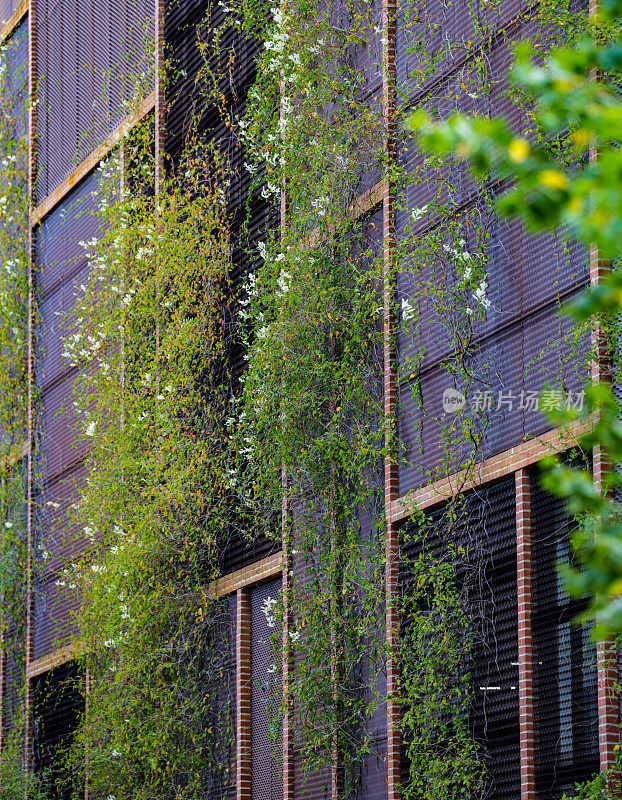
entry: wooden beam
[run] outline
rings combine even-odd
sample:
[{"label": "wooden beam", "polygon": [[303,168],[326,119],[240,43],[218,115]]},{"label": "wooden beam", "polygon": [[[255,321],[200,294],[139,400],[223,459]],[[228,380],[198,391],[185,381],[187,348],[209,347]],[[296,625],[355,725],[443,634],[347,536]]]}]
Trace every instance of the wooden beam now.
[{"label": "wooden beam", "polygon": [[74,642],[44,657],[28,663],[27,668],[27,677],[29,680],[64,664],[76,658],[81,652],[80,642]]},{"label": "wooden beam", "polygon": [[31,214],[30,224],[33,228],[59,204],[75,186],[83,180],[114,148],[119,142],[127,130],[133,128],[153,110],[155,105],[155,91],[152,91],[147,97],[143,99],[134,112],[120,123],[101,145],[91,152],[76,168]]}]

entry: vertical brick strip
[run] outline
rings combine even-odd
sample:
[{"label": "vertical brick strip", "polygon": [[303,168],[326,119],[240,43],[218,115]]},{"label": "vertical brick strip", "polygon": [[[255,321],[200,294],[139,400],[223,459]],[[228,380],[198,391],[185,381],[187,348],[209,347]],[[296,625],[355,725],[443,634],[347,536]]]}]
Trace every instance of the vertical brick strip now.
[{"label": "vertical brick strip", "polygon": [[[340,555],[341,548],[339,522],[337,515],[335,498],[336,492],[333,488],[332,493],[330,532],[331,565],[329,578],[330,582],[329,598],[331,622],[331,645],[330,666],[333,697],[333,733],[331,767],[331,799],[336,800],[344,795],[344,766],[343,749],[339,744],[338,733],[344,717],[343,700],[340,688],[344,678],[343,625],[343,572]],[[333,487],[335,486],[337,478],[333,469]]]},{"label": "vertical brick strip", "polygon": [[[155,88],[154,127],[155,131],[154,152],[154,158],[155,178],[154,187],[156,202],[156,260],[157,258],[157,243],[160,235],[159,228],[159,201],[164,175],[165,139],[165,72],[164,49],[165,45],[164,36],[165,0],[155,0],[155,21],[155,47],[154,58]],[[156,395],[159,395],[159,377],[160,325],[159,312],[155,331],[156,363]],[[158,294],[161,289],[157,286]],[[157,306],[159,310],[159,301]]]},{"label": "vertical brick strip", "polygon": [[387,522],[385,552],[385,572],[387,667],[387,744],[388,800],[399,800],[401,793],[400,781],[401,739],[400,724],[398,648],[399,644],[399,614],[397,605],[399,572],[399,546],[397,526],[390,519],[389,512],[398,495],[398,475],[395,448],[397,385],[395,305],[396,301],[396,286],[394,266],[396,245],[395,220],[396,192],[391,173],[396,147],[396,22],[397,0],[382,0],[383,67],[382,72],[384,149],[385,153],[384,183],[382,201],[383,212],[384,322],[383,345],[384,375],[384,413],[386,454],[385,459],[385,513]]},{"label": "vertical brick strip", "polygon": [[283,561],[282,584],[283,606],[282,657],[283,657],[282,672],[284,707],[282,738],[283,800],[294,800],[294,760],[293,756],[294,736],[292,713],[292,705],[293,701],[290,697],[293,672],[293,655],[290,635],[293,619],[291,604],[292,600],[292,579],[291,574],[293,566],[291,551],[291,513],[289,505],[289,498],[287,472],[283,466],[282,475],[283,498],[282,511],[282,539]]},{"label": "vertical brick strip", "polygon": [[531,619],[532,615],[531,523],[530,476],[525,468],[515,472],[516,503],[517,565],[518,639],[518,677],[519,699],[521,791],[521,800],[535,800],[534,698],[533,693],[534,686]]},{"label": "vertical brick strip", "polygon": [[[84,800],[89,800],[89,756],[88,743],[85,748],[85,772],[84,795]],[[91,675],[87,666],[85,677],[85,717],[88,713],[89,696],[91,687]]]},{"label": "vertical brick strip", "polygon": [[[33,659],[34,627],[33,557],[35,514],[35,433],[36,411],[34,407],[35,397],[35,355],[36,289],[36,259],[35,228],[30,224],[29,229],[28,318],[27,364],[28,384],[27,436],[28,445],[26,487],[26,544],[27,548],[26,563],[26,631],[25,652],[26,674]],[[38,71],[37,20],[38,5],[37,0],[30,0],[28,22],[28,123],[29,127],[28,182],[29,205],[31,210],[36,207],[37,156],[37,117],[38,113],[37,96]],[[27,679],[25,702],[24,762],[25,771],[30,771],[32,767],[33,737],[33,687],[31,679]]]},{"label": "vertical brick strip", "polygon": [[166,108],[165,88],[164,84],[165,76],[165,29],[164,25],[165,13],[165,0],[155,0],[155,48],[154,59],[155,81],[155,122],[155,190],[156,198],[160,193],[160,189],[164,171]]},{"label": "vertical brick strip", "polygon": [[[619,721],[620,723],[619,703],[616,688],[618,681],[618,671],[617,650],[614,640],[597,643],[598,690],[598,719],[600,763],[601,770],[611,770],[615,765],[615,753],[614,748],[620,741]],[[594,482],[597,487],[602,487],[605,474],[609,466],[606,461],[602,448],[596,447],[593,452],[593,468]],[[610,781],[611,788],[619,790],[620,776],[615,774]]]},{"label": "vertical brick strip", "polygon": [[237,701],[236,718],[236,800],[251,800],[251,683],[252,679],[251,668],[251,608],[250,589],[241,587],[237,592],[236,635],[236,697]]},{"label": "vertical brick strip", "polygon": [[7,622],[4,610],[4,592],[0,597],[0,757],[1,757],[4,741],[5,715],[5,699],[6,695],[5,688],[5,683],[6,655],[5,650],[6,646],[5,635],[6,635],[5,628]]},{"label": "vertical brick strip", "polygon": [[[621,740],[618,728],[620,717],[617,694],[615,688],[618,678],[617,652],[613,641],[599,642],[597,649],[598,681],[599,745],[601,770],[610,770],[615,764],[614,746]],[[611,364],[608,356],[606,339],[597,322],[593,322],[591,335],[593,358],[591,366],[591,376],[593,383],[611,379]],[[608,270],[608,265],[600,260],[597,247],[593,244],[590,248],[590,281],[592,286],[598,285]],[[593,451],[593,473],[595,486],[602,490],[604,476],[611,465],[607,464],[605,454],[598,445]],[[591,145],[589,152],[589,164],[594,165],[598,160],[598,149]],[[597,14],[598,0],[589,0],[589,17],[594,18]],[[619,789],[619,774],[611,782]],[[598,76],[594,71],[590,77],[594,80],[598,80]]]},{"label": "vertical brick strip", "polygon": [[[282,539],[283,561],[282,586],[283,604],[284,609],[282,639],[282,686],[284,701],[284,710],[282,734],[282,758],[283,800],[294,800],[294,741],[293,718],[293,699],[290,698],[294,666],[292,642],[290,637],[293,621],[292,598],[292,578],[293,562],[291,550],[291,541],[292,519],[289,495],[289,480],[286,467],[282,466]],[[287,188],[284,184],[281,189],[280,204],[280,225],[282,238],[285,234],[289,215],[289,201]],[[280,90],[282,97],[286,85],[282,75]],[[287,12],[287,4],[285,0],[280,0],[283,12]],[[281,120],[285,116],[282,105],[279,112]]]}]

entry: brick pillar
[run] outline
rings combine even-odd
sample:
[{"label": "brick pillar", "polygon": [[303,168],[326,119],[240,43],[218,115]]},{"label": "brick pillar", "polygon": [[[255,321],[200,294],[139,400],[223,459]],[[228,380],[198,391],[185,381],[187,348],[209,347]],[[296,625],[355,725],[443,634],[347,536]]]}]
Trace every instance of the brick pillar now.
[{"label": "brick pillar", "polygon": [[387,748],[388,800],[399,800],[401,794],[400,777],[401,746],[398,649],[400,629],[397,603],[399,574],[399,548],[398,531],[390,516],[392,504],[398,497],[398,478],[395,442],[395,426],[397,390],[395,311],[396,293],[394,267],[396,245],[395,222],[395,187],[390,176],[390,169],[395,156],[396,142],[396,72],[395,65],[397,0],[382,0],[383,69],[382,74],[384,147],[386,160],[382,201],[383,213],[384,323],[383,346],[384,370],[384,418],[386,433],[387,455],[385,459],[385,512],[387,519],[385,558],[386,631],[387,647]]},{"label": "brick pillar", "polygon": [[531,622],[532,614],[531,524],[530,476],[525,468],[515,472],[516,500],[517,567],[518,637],[518,678],[519,700],[520,739],[521,800],[535,800],[534,702],[533,689],[534,684]]},{"label": "brick pillar", "polygon": [[[618,680],[617,652],[613,641],[599,642],[597,648],[598,682],[599,743],[601,771],[611,769],[615,764],[614,746],[621,740],[618,728],[620,717],[617,693],[615,687]],[[611,379],[611,364],[608,356],[606,339],[597,322],[592,323],[591,338],[593,357],[591,368],[591,377],[593,382],[607,381]],[[592,286],[598,285],[608,270],[610,265],[600,260],[597,247],[593,244],[590,248],[590,281]],[[593,451],[593,473],[595,486],[602,490],[604,476],[610,467],[601,447],[595,447]],[[589,152],[589,163],[593,166],[598,160],[597,147],[591,146]],[[597,11],[597,0],[589,0],[589,16],[594,17]],[[613,782],[619,791],[619,775]],[[596,81],[599,77],[593,72],[590,77]]]},{"label": "brick pillar", "polygon": [[[27,353],[28,393],[27,428],[28,451],[27,457],[26,494],[27,555],[26,560],[26,631],[25,652],[26,674],[33,659],[34,631],[33,558],[35,515],[35,425],[36,421],[35,396],[35,369],[36,277],[36,257],[35,232],[32,222],[29,227],[29,248],[30,262],[28,274],[28,330]],[[28,93],[29,99],[28,122],[29,127],[28,178],[29,205],[31,210],[36,207],[37,153],[38,119],[37,89],[38,79],[38,0],[30,0],[28,19]],[[33,735],[33,688],[31,679],[27,678],[25,701],[24,766],[27,772],[32,769]]]},{"label": "brick pillar", "polygon": [[236,722],[236,800],[251,800],[251,693],[252,682],[251,665],[251,607],[250,590],[246,588],[237,589],[236,636],[236,697],[237,701]]},{"label": "brick pillar", "polygon": [[5,679],[6,659],[5,646],[6,648],[5,633],[6,620],[4,612],[4,592],[0,597],[0,756],[1,756],[4,743],[5,711],[4,705],[5,703]]},{"label": "brick pillar", "polygon": [[[283,696],[285,700],[282,733],[282,758],[283,800],[294,800],[294,757],[293,702],[289,697],[291,690],[294,668],[293,651],[290,633],[293,624],[292,595],[292,577],[293,561],[291,551],[291,541],[292,519],[289,494],[289,480],[286,468],[283,464],[282,471],[282,542],[283,558],[282,591],[284,612],[282,638],[282,684]],[[284,184],[281,188],[280,203],[280,222],[281,236],[285,235],[290,211],[287,188]],[[280,87],[281,97],[285,90],[286,84],[282,78]],[[281,7],[284,13],[287,8],[286,0],[281,0]],[[280,119],[285,118],[281,104]]]},{"label": "brick pillar", "polygon": [[[89,760],[90,754],[89,754],[88,745],[85,750],[85,771],[84,794],[84,800],[89,800]],[[89,697],[91,686],[91,675],[87,666],[85,677],[85,716],[88,712]]]},{"label": "brick pillar", "polygon": [[165,0],[155,0],[155,52],[154,56],[155,78],[155,145],[155,193],[157,198],[160,192],[160,187],[163,177],[165,142],[165,90],[164,86],[165,74],[165,55],[164,51],[165,43],[164,19],[165,15]]},{"label": "brick pillar", "polygon": [[283,467],[282,474],[283,499],[282,506],[282,538],[283,560],[282,585],[283,608],[282,653],[282,689],[285,702],[283,719],[282,740],[283,800],[294,800],[294,735],[292,713],[292,702],[290,696],[293,673],[293,650],[290,635],[293,622],[293,617],[291,605],[292,589],[292,578],[291,573],[293,566],[291,551],[291,512],[289,504],[288,479],[285,467]]},{"label": "brick pillar", "polygon": [[[615,753],[614,748],[620,741],[619,722],[620,724],[619,698],[615,687],[619,679],[618,672],[617,649],[613,640],[597,643],[599,741],[600,763],[601,770],[609,770],[615,766]],[[602,448],[596,447],[593,452],[593,472],[595,485],[601,488],[605,474],[609,466],[606,461]],[[619,788],[619,775],[613,779],[611,788]]]},{"label": "brick pillar", "polygon": [[333,484],[330,517],[330,540],[331,562],[330,573],[327,577],[330,584],[327,600],[329,604],[331,620],[330,638],[331,642],[330,665],[334,722],[331,765],[331,799],[336,800],[344,795],[344,762],[343,751],[339,744],[338,734],[344,715],[340,685],[343,681],[344,671],[343,630],[342,626],[343,612],[343,573],[341,561],[340,522],[337,517],[334,486],[338,479],[333,470]]}]

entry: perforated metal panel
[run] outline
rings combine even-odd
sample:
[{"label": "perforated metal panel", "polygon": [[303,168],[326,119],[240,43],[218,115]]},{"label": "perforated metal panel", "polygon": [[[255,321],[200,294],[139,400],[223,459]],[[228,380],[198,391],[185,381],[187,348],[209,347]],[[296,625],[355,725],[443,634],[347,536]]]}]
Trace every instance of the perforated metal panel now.
[{"label": "perforated metal panel", "polygon": [[[515,511],[515,490],[513,477],[469,495],[457,509],[457,518],[452,521],[442,507],[429,515],[425,528],[425,545],[412,536],[413,529],[405,531],[403,550],[406,560],[416,557],[422,546],[437,559],[447,558],[450,543],[458,548],[450,557],[457,565],[456,584],[460,588],[461,601],[470,618],[470,633],[474,648],[468,665],[472,695],[469,710],[469,723],[473,738],[482,744],[489,785],[489,797],[498,800],[513,800],[520,795],[519,724],[517,655],[518,651],[517,628]],[[401,577],[403,591],[408,592],[412,575],[406,562]],[[409,781],[408,763],[404,755],[402,762],[403,781]]]},{"label": "perforated metal panel", "polygon": [[532,486],[531,519],[532,531],[533,603],[532,619],[535,673],[536,785],[538,800],[561,797],[564,792],[572,793],[575,782],[584,780],[599,770],[597,684],[596,651],[587,629],[571,624],[582,605],[569,600],[556,570],[557,561],[567,561],[569,557],[569,534],[575,524],[565,510],[563,502],[541,489],[538,469],[530,471]]},{"label": "perforated metal panel", "polygon": [[6,42],[2,51],[2,59],[6,66],[6,71],[4,77],[4,83],[5,95],[3,99],[7,106],[7,110],[11,115],[19,132],[25,132],[27,121],[26,107],[27,97],[28,62],[28,25],[27,20],[20,25]]},{"label": "perforated metal panel", "polygon": [[11,18],[19,6],[20,4],[19,0],[0,0],[0,26],[6,24]]},{"label": "perforated metal panel", "polygon": [[[219,53],[213,49],[215,33],[227,19],[223,6],[213,0],[166,0],[165,36],[172,65],[173,80],[167,87],[166,141],[167,163],[171,175],[177,170],[185,148],[192,136],[205,143],[207,161],[211,158],[208,147],[214,146],[226,161],[230,183],[227,195],[232,251],[232,262],[230,276],[232,292],[236,293],[258,260],[257,242],[266,240],[268,228],[277,223],[258,191],[250,198],[251,176],[243,167],[244,155],[240,140],[221,115],[221,110],[206,94],[206,87],[197,77],[206,59],[211,68],[220,70],[219,86],[226,111],[234,119],[245,113],[247,93],[255,77],[255,60],[262,43],[247,39],[234,27],[222,28]],[[224,575],[278,550],[279,544],[264,537],[249,540],[237,524],[232,509],[230,535],[220,566]],[[231,392],[239,392],[239,379],[246,367],[245,352],[239,338],[237,321],[226,318],[224,335],[228,344]],[[231,57],[231,70],[223,69]],[[205,49],[201,54],[199,41]]]},{"label": "perforated metal panel", "polygon": [[270,737],[270,728],[274,732],[274,699],[279,703],[280,689],[276,677],[277,672],[270,640],[271,633],[278,635],[278,628],[268,626],[268,614],[264,611],[266,600],[278,598],[281,588],[281,580],[275,580],[251,588],[251,667],[252,685],[251,690],[252,800],[280,800],[282,796],[282,776],[281,741],[280,734],[274,742]]},{"label": "perforated metal panel", "polygon": [[113,0],[41,0],[38,12],[39,33],[38,48],[41,82],[39,110],[39,179],[37,193],[39,203],[67,177],[75,166],[96,148],[130,111],[132,104],[153,90],[153,33],[154,5],[148,0],[124,0],[120,3]]},{"label": "perforated metal panel", "polygon": [[74,628],[68,617],[79,601],[72,593],[56,584],[63,559],[83,551],[88,544],[68,514],[70,504],[78,500],[86,479],[86,446],[79,434],[79,420],[74,411],[74,386],[79,373],[63,355],[63,340],[72,330],[72,310],[88,282],[90,266],[80,242],[99,236],[100,222],[94,214],[98,200],[98,174],[94,173],[77,186],[57,208],[43,220],[36,232],[36,251],[39,274],[39,324],[37,328],[37,382],[40,393],[39,433],[41,461],[38,466],[42,480],[38,500],[37,531],[41,544],[51,556],[46,562],[39,561],[36,574],[34,656],[40,657],[65,644]]},{"label": "perforated metal panel", "polygon": [[[490,412],[478,412],[475,428],[481,438],[476,449],[484,457],[495,455],[549,428],[544,414],[520,406],[520,392],[539,392],[545,385],[577,392],[586,378],[587,336],[577,346],[570,336],[571,322],[559,313],[559,306],[588,284],[588,259],[584,248],[565,242],[563,234],[531,236],[518,221],[497,221],[490,212],[490,204],[463,164],[444,169],[445,183],[439,181],[439,174],[426,165],[414,137],[405,132],[401,159],[414,180],[406,186],[406,204],[396,212],[398,232],[410,223],[416,234],[426,235],[436,223],[424,215],[413,225],[410,212],[431,202],[440,186],[440,201],[461,214],[479,209],[481,229],[489,235],[486,246],[487,297],[491,304],[483,320],[476,318],[480,308],[473,301],[475,325],[466,352],[466,370],[478,378],[467,394],[472,403],[474,392],[490,390],[494,405]],[[425,13],[398,28],[397,45],[398,89],[412,99],[413,106],[424,105],[444,117],[454,111],[471,114],[504,115],[514,130],[524,132],[529,126],[522,108],[511,100],[506,77],[513,60],[513,43],[530,36],[551,43],[552,32],[539,33],[539,26],[515,0],[476,6],[461,0],[450,6],[424,2]],[[400,422],[405,458],[400,467],[400,495],[461,466],[475,449],[465,436],[458,415],[444,413],[443,392],[448,388],[465,389],[446,368],[459,346],[455,332],[466,316],[464,309],[454,316],[438,311],[437,288],[454,285],[456,266],[441,248],[438,258],[423,258],[413,266],[412,273],[399,276],[399,297],[412,300],[419,317],[408,337],[399,337],[399,359],[402,370]],[[481,35],[473,29],[473,16],[484,29],[486,60],[491,89],[481,94],[464,87],[472,62],[467,52]],[[426,56],[439,56],[425,81],[415,79]],[[498,407],[499,391],[516,397],[511,411],[505,403]],[[412,47],[412,32],[423,40],[423,51]],[[464,232],[465,250],[473,250],[468,233]],[[447,448],[445,436],[449,430],[451,445]],[[491,184],[490,193],[501,189]]]},{"label": "perforated metal panel", "polygon": [[[207,680],[211,683],[210,690],[213,700],[209,705],[209,717],[204,720],[204,725],[211,730],[220,732],[220,738],[215,738],[213,746],[209,751],[209,764],[206,763],[202,783],[200,797],[206,800],[224,800],[235,797],[235,751],[231,743],[235,726],[235,692],[236,670],[235,650],[236,628],[236,595],[232,594],[216,603],[210,610],[210,616],[214,623],[213,633],[214,657],[203,665],[203,672]],[[212,651],[208,646],[206,653]]]}]

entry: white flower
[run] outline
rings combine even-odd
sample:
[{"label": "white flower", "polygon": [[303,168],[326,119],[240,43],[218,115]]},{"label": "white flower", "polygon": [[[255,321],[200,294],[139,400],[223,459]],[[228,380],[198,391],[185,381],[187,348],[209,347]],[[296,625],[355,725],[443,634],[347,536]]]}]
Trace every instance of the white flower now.
[{"label": "white flower", "polygon": [[407,323],[411,322],[415,317],[415,309],[411,302],[403,297],[401,305],[402,315],[403,321]]},{"label": "white flower", "polygon": [[13,527],[13,523],[10,521],[6,521],[5,524],[5,528],[8,529],[12,528]]},{"label": "white flower", "polygon": [[416,221],[422,217],[426,214],[428,209],[428,205],[427,204],[419,208],[414,208],[411,213],[412,219]]},{"label": "white flower", "polygon": [[481,282],[478,288],[473,293],[474,298],[478,304],[482,306],[485,310],[489,308],[491,304],[486,296],[487,282],[484,278]]},{"label": "white flower", "polygon": [[289,289],[289,283],[291,280],[291,275],[286,272],[282,272],[277,282],[279,290],[279,295],[285,294]]},{"label": "white flower", "polygon": [[257,248],[262,259],[266,260],[268,256],[267,252],[267,248],[265,242],[258,242]]},{"label": "white flower", "polygon": [[267,597],[262,604],[261,609],[266,619],[266,623],[268,628],[275,628],[275,618],[273,612],[273,607],[277,604],[277,600],[270,597]]},{"label": "white flower", "polygon": [[330,200],[327,196],[322,196],[311,202],[312,207],[316,209],[318,216],[325,216],[328,210]]},{"label": "white flower", "polygon": [[96,421],[92,421],[88,423],[88,424],[85,428],[85,435],[89,437],[93,437],[95,434],[97,423]]}]

